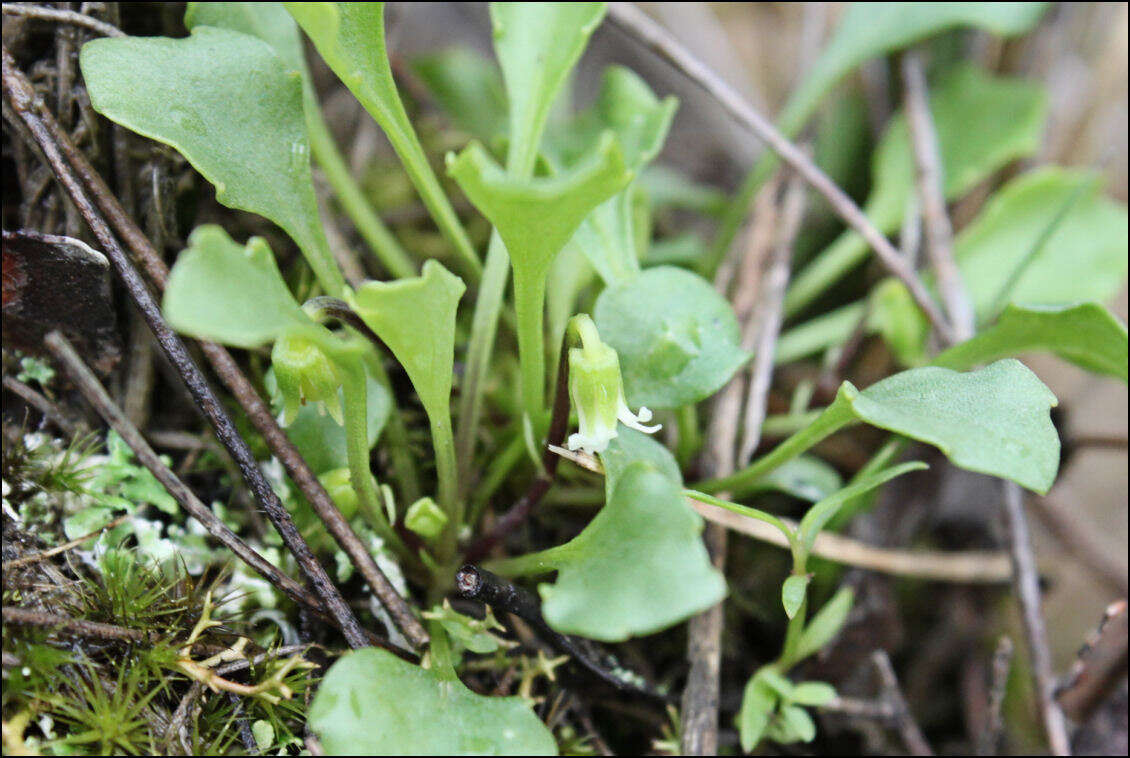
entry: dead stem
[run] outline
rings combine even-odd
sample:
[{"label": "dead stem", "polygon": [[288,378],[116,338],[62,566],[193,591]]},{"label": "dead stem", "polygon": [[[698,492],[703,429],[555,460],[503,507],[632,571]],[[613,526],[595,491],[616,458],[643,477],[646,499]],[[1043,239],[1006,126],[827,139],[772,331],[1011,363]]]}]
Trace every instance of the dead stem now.
[{"label": "dead stem", "polygon": [[1055,684],[1050,653],[1041,609],[1039,579],[1024,510],[1023,496],[1020,486],[1010,481],[1002,480],[1003,492],[1002,504],[1003,518],[1008,538],[1010,556],[1013,568],[1013,584],[1020,608],[1033,681],[1041,715],[1052,753],[1056,755],[1070,755],[1070,748],[1063,714],[1054,697]]},{"label": "dead stem", "polygon": [[937,135],[930,110],[924,64],[919,52],[911,50],[902,56],[902,74],[905,91],[905,104],[917,171],[917,189],[925,236],[925,244],[936,278],[943,305],[953,329],[953,338],[959,342],[972,338],[975,330],[974,312],[954,256],[953,245],[953,230],[947,213],[943,187],[942,163]]}]

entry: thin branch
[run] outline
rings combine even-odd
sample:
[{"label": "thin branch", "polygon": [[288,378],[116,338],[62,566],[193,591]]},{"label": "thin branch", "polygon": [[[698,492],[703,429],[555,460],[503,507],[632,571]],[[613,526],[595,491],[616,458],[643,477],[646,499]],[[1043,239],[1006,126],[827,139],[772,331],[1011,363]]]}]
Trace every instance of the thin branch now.
[{"label": "thin branch", "polygon": [[[400,596],[342,515],[308,464],[279,426],[272,413],[228,352],[216,343],[201,342],[201,348],[218,376],[236,399],[273,454],[281,461],[293,481],[385,608],[405,638],[418,647],[426,643],[427,635],[405,600]],[[74,172],[114,229],[121,237],[158,290],[164,290],[169,271],[159,253],[118,202],[103,179],[60,127],[50,112],[28,87],[24,87],[25,104],[20,115],[23,120],[34,119],[42,129],[35,131],[37,142],[49,144],[53,152],[62,151]],[[23,76],[13,67],[9,77],[10,58],[6,54],[4,65],[5,92],[11,77],[15,86]],[[57,164],[52,167],[66,174],[73,183],[73,176],[64,165]],[[318,566],[324,584],[330,581],[328,575]],[[227,446],[224,436],[217,432],[217,437]],[[281,515],[289,522],[289,515],[283,509]],[[278,500],[264,481],[272,499]],[[352,611],[338,607],[350,617]],[[125,259],[122,263],[136,274]],[[354,634],[354,642],[365,644]],[[96,221],[105,227],[101,217]]]},{"label": "thin branch", "polygon": [[1098,628],[1089,633],[1071,668],[1067,683],[1057,691],[1056,698],[1066,714],[1078,723],[1086,723],[1102,703],[1107,700],[1113,688],[1126,679],[1128,660],[1128,624],[1127,601],[1123,599],[1110,604],[1105,610]]},{"label": "thin branch", "polygon": [[755,351],[744,412],[742,441],[736,457],[736,466],[745,468],[760,444],[774,366],[775,347],[782,321],[782,308],[790,271],[793,244],[804,214],[806,197],[803,186],[795,175],[787,184],[776,241],[763,274],[757,309],[743,332],[743,348]]},{"label": "thin branch", "polygon": [[3,88],[10,105],[31,132],[61,185],[80,212],[117,272],[131,298],[147,322],[164,354],[180,375],[197,405],[214,429],[218,438],[235,460],[246,483],[329,611],[352,646],[359,647],[366,645],[367,636],[325,569],[316,559],[260,468],[251,451],[183,344],[164,320],[153,296],[107,226],[105,221],[92,204],[62,155],[58,144],[42,115],[48,110],[18,67],[5,45],[3,49]]},{"label": "thin branch", "polygon": [[978,737],[976,747],[976,755],[993,755],[997,754],[1003,728],[1003,706],[1014,649],[1014,645],[1009,637],[1003,635],[999,640],[992,659],[991,676],[989,684],[989,694],[988,713],[982,733]]},{"label": "thin branch", "polygon": [[1002,508],[1012,564],[1014,589],[1020,606],[1033,683],[1036,691],[1041,717],[1052,753],[1056,755],[1071,755],[1064,716],[1054,696],[1055,682],[1044,622],[1041,612],[1039,578],[1024,511],[1023,494],[1018,484],[1002,480],[1004,490]]},{"label": "thin branch", "polygon": [[167,467],[116,405],[67,340],[59,332],[51,332],[44,340],[46,346],[84,397],[129,446],[137,458],[165,488],[185,512],[205,526],[209,533],[281,591],[298,601],[320,611],[324,608],[319,599],[311,594],[299,583],[283,573],[237,536]]},{"label": "thin branch", "polygon": [[6,625],[48,627],[60,629],[80,636],[108,640],[132,642],[156,642],[161,635],[106,623],[77,619],[68,616],[15,606],[2,606],[2,621]]},{"label": "thin branch", "polygon": [[540,636],[559,652],[572,657],[576,662],[593,675],[622,693],[639,695],[668,702],[672,699],[641,680],[641,676],[628,671],[612,657],[603,651],[591,640],[562,634],[552,629],[542,616],[540,597],[488,571],[469,564],[459,569],[455,576],[456,588],[464,598],[473,599],[488,604],[499,616],[503,612],[516,616],[534,627]]},{"label": "thin branch", "polygon": [[2,11],[4,15],[8,15],[54,21],[84,27],[108,37],[123,37],[128,35],[113,25],[87,15],[68,10],[62,10],[41,6],[10,3],[2,3]]},{"label": "thin branch", "polygon": [[74,438],[86,430],[85,425],[70,418],[64,413],[49,399],[25,383],[13,377],[5,375],[2,380],[3,387],[19,397],[57,425],[70,438]]},{"label": "thin branch", "polygon": [[[874,547],[837,534],[825,531],[819,534],[811,551],[813,555],[835,562],[888,574],[931,581],[978,584],[998,584],[1010,581],[1011,571],[1008,555],[999,551],[916,551]],[[701,502],[688,500],[692,507],[706,519],[763,542],[788,549],[787,539],[778,529],[768,524]],[[796,522],[783,517],[778,518],[793,530],[797,528]]]},{"label": "thin branch", "polygon": [[921,281],[891,243],[871,222],[851,199],[796,145],[790,141],[765,118],[666,31],[639,9],[627,3],[612,3],[608,15],[611,21],[641,41],[645,46],[670,63],[704,89],[740,123],[761,139],[828,201],[833,210],[869,244],[888,271],[903,283],[944,342],[951,345],[954,341],[953,331]]},{"label": "thin branch", "polygon": [[913,717],[903,695],[891,662],[886,652],[882,650],[872,652],[872,661],[879,678],[880,688],[884,697],[894,708],[896,724],[909,754],[919,756],[930,756],[934,754]]},{"label": "thin branch", "polygon": [[[687,635],[687,657],[689,669],[681,700],[681,752],[688,755],[714,755],[718,750],[721,644],[724,621],[723,604],[719,602],[690,620]],[[714,288],[724,294],[736,271],[737,284],[733,299],[736,313],[743,322],[743,338],[755,332],[749,323],[759,321],[762,305],[758,300],[767,259],[772,255],[777,224],[779,179],[775,177],[761,189],[754,201],[747,243],[738,261],[723,261],[715,276]],[[706,436],[707,445],[698,464],[703,473],[713,477],[730,475],[735,469],[735,453],[745,377],[745,372],[738,372],[717,395],[712,405]],[[703,535],[713,566],[721,572],[724,568],[728,536],[724,527],[709,522]]]},{"label": "thin branch", "polygon": [[916,51],[909,51],[903,55],[902,68],[908,122],[917,170],[917,191],[921,207],[927,252],[930,257],[942,302],[953,329],[953,336],[959,342],[971,338],[975,330],[974,310],[955,260],[953,246],[953,230],[947,212],[944,194],[944,179],[938,138],[930,110],[924,66],[921,55]]}]

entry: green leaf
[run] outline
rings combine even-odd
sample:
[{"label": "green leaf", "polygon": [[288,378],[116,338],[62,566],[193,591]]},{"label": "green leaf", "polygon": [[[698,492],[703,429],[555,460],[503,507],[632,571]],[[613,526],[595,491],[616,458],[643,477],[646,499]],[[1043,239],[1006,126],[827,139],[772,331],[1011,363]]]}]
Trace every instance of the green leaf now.
[{"label": "green leaf", "polygon": [[960,370],[999,359],[1036,351],[1050,352],[1093,373],[1108,375],[1127,381],[1127,327],[1105,307],[1095,303],[1084,303],[1073,306],[1030,306],[1008,305],[997,323],[970,339],[945,351],[933,361],[934,365]]},{"label": "green leaf", "polygon": [[477,274],[482,267],[461,224],[431,167],[404,108],[393,78],[385,46],[384,3],[350,3],[307,2],[283,4],[313,42],[323,59],[382,128],[438,227],[458,253],[461,263]]},{"label": "green leaf", "polygon": [[795,134],[814,111],[827,90],[853,69],[867,60],[907,46],[954,27],[974,26],[1003,37],[1023,34],[1041,18],[1051,3],[983,3],[855,3],[845,13],[832,39],[789,100],[780,119],[782,131],[789,135]]},{"label": "green leaf", "polygon": [[[1100,177],[1095,174],[1047,167],[1016,178],[998,192],[974,222],[967,226],[955,240],[954,253],[979,319],[983,321],[996,315],[992,310],[1000,292],[1009,285],[1015,272],[1024,268],[1007,293],[1003,301],[1026,305],[1065,305],[1085,301],[1105,302],[1119,292],[1127,276],[1127,208],[1102,196]],[[1051,224],[1057,221],[1054,230],[1042,245],[1037,246]],[[1035,255],[1024,263],[1035,248]]]},{"label": "green leaf", "polygon": [[507,123],[507,101],[499,69],[493,62],[477,52],[468,48],[456,47],[416,58],[412,62],[413,69],[438,103],[448,114],[456,126],[489,145],[495,137],[505,132]]},{"label": "green leaf", "polygon": [[188,240],[189,246],[180,255],[170,273],[162,303],[162,310],[170,325],[179,332],[220,343],[248,349],[267,344],[289,329],[315,325],[299,306],[283,280],[272,252],[265,240],[253,236],[244,247],[234,242],[220,226],[204,225],[195,229]]},{"label": "green leaf", "polygon": [[816,538],[829,520],[835,516],[841,506],[854,498],[862,495],[871,490],[904,473],[929,467],[924,463],[915,461],[901,464],[864,476],[858,477],[848,486],[821,500],[811,507],[802,519],[799,526],[799,539],[805,553],[811,550]]},{"label": "green leaf", "polygon": [[828,603],[823,606],[807,625],[799,640],[795,656],[790,663],[794,665],[818,651],[836,636],[846,621],[852,605],[853,591],[848,586],[839,590]]},{"label": "green leaf", "polygon": [[786,705],[781,708],[779,715],[779,725],[781,729],[781,741],[786,743],[795,741],[810,742],[816,737],[816,727],[811,717],[803,708],[793,705]]},{"label": "green leaf", "polygon": [[558,746],[550,732],[520,697],[494,698],[475,694],[458,681],[411,664],[386,651],[371,647],[344,654],[328,671],[309,710],[309,724],[328,755],[422,754],[427,755],[482,754],[495,755],[556,755]]},{"label": "green leaf", "polygon": [[430,418],[448,418],[454,359],[455,317],[458,303],[465,289],[462,280],[433,259],[424,264],[421,276],[390,282],[369,281],[360,286],[355,293],[347,290],[346,301],[387,346],[406,371]]},{"label": "green leaf", "polygon": [[518,324],[519,351],[522,367],[522,397],[531,420],[538,418],[542,409],[544,374],[543,324],[546,278],[554,258],[574,234],[582,220],[598,205],[626,186],[632,176],[624,165],[622,153],[611,135],[606,135],[588,160],[569,171],[550,178],[518,179],[504,171],[478,143],[472,143],[457,157],[448,155],[448,172],[458,183],[468,198],[493,224],[509,256],[514,273],[515,302]]},{"label": "green leaf", "polygon": [[836,690],[827,683],[812,681],[798,683],[793,690],[791,700],[794,704],[818,707],[825,705],[833,700],[837,695]]},{"label": "green leaf", "polygon": [[808,585],[813,577],[809,574],[789,576],[782,585],[782,602],[787,618],[792,619],[799,610],[804,601]]},{"label": "green leaf", "polygon": [[314,194],[310,169],[309,147],[303,111],[301,75],[289,69],[268,44],[255,37],[226,29],[200,26],[187,39],[149,38],[95,39],[82,47],[80,63],[94,109],[108,118],[140,134],[176,148],[216,189],[217,200],[227,206],[260,214],[282,227],[299,245],[326,292],[337,296],[345,284],[325,240]]},{"label": "green leaf", "polygon": [[900,365],[906,367],[922,366],[930,362],[927,347],[931,326],[919,309],[905,285],[896,278],[889,277],[874,287],[870,295],[871,308],[868,317],[868,326],[878,331]]},{"label": "green leaf", "polygon": [[569,73],[580,57],[592,33],[602,20],[606,10],[606,3],[547,2],[543,3],[490,3],[495,52],[502,70],[509,102],[509,155],[506,166],[518,177],[528,177],[532,172],[550,109]]},{"label": "green leaf", "polygon": [[814,456],[800,455],[770,472],[742,493],[743,495],[772,490],[814,503],[835,493],[843,487],[843,479],[835,468]]},{"label": "green leaf", "polygon": [[632,407],[642,405],[651,408],[675,408],[704,399],[720,389],[750,356],[739,347],[740,331],[731,306],[701,277],[682,269],[671,267],[659,267],[646,270],[634,278],[608,288],[598,297],[593,316],[601,335],[619,353],[626,397]]},{"label": "green leaf", "polygon": [[[1032,154],[1039,147],[1045,121],[1046,99],[1042,88],[1027,81],[995,77],[973,66],[961,66],[947,76],[932,93],[930,103],[942,164],[946,199],[958,199],[989,175],[1016,158]],[[909,199],[915,197],[915,160],[905,113],[900,112],[891,122],[875,152],[872,169],[872,190],[864,209],[870,221],[884,233],[894,232],[901,225]],[[847,230],[804,269],[790,285],[785,302],[786,315],[794,315],[851,268],[864,259],[870,247],[855,231]]]},{"label": "green leaf", "polygon": [[726,593],[725,579],[712,565],[700,537],[703,520],[687,505],[678,484],[650,464],[636,460],[618,475],[615,488],[607,503],[582,533],[565,545],[548,551],[546,564],[559,571],[555,584],[540,584],[543,614],[550,625],[559,632],[612,642],[657,632],[692,616],[719,602]]},{"label": "green leaf", "polygon": [[607,136],[602,139],[592,155],[579,165],[554,177],[520,180],[508,175],[489,155],[479,143],[472,143],[457,156],[448,155],[448,172],[459,184],[469,199],[495,226],[507,248],[514,271],[516,289],[544,288],[546,275],[554,257],[572,237],[578,226],[591,210],[627,185],[632,177],[625,164],[623,154],[613,137]]},{"label": "green leaf", "polygon": [[1059,440],[1048,410],[1057,403],[1053,394],[1029,369],[1014,359],[1003,359],[975,372],[961,373],[937,367],[914,368],[884,379],[861,392],[848,381],[842,384],[835,401],[810,424],[746,469],[734,475],[698,485],[706,492],[741,489],[846,425],[860,421],[936,446],[957,466],[973,471],[1007,478],[1037,492],[1046,493],[1055,479],[1059,461]]},{"label": "green leaf", "polygon": [[186,7],[184,21],[190,31],[199,26],[218,27],[254,36],[269,44],[290,71],[299,71],[305,79],[308,74],[300,36],[295,22],[280,2],[189,2]]},{"label": "green leaf", "polygon": [[683,482],[679,465],[670,451],[650,435],[628,428],[620,424],[617,435],[599,456],[604,469],[606,498],[610,498],[615,487],[621,476],[630,465],[639,461],[644,461],[650,464],[659,472],[681,487]]},{"label": "green leaf", "polygon": [[262,719],[257,719],[251,726],[252,735],[261,753],[265,753],[274,743],[275,733],[273,727],[269,721]]},{"label": "green leaf", "polygon": [[761,673],[767,670],[762,669],[749,679],[744,690],[741,708],[736,720],[739,731],[742,750],[748,753],[753,751],[763,736],[776,710],[779,698],[777,693],[767,683]]},{"label": "green leaf", "polygon": [[[591,111],[580,116],[573,128],[583,134],[598,134],[611,130],[623,149],[625,164],[636,174],[657,155],[664,142],[678,104],[677,98],[669,96],[660,102],[641,78],[624,67],[612,66],[605,70],[601,91]],[[628,187],[595,209],[577,231],[574,240],[607,284],[625,279],[639,270],[636,246],[632,187]],[[591,140],[583,139],[581,156],[591,150]],[[576,158],[567,153],[563,158],[566,165],[572,164]]]},{"label": "green leaf", "polygon": [[324,120],[305,57],[298,27],[281,2],[194,2],[189,3],[185,15],[185,24],[190,30],[199,25],[220,27],[256,36],[270,45],[288,68],[299,73],[302,78],[305,121],[313,157],[321,167],[327,180],[359,232],[388,270],[397,277],[414,275],[415,267],[396,239],[377,216],[345,162]]}]

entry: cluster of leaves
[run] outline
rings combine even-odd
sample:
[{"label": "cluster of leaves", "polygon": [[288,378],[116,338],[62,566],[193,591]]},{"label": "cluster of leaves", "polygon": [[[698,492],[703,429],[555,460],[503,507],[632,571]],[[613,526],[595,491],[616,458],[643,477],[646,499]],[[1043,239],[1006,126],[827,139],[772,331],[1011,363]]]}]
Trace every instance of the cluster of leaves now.
[{"label": "cluster of leaves", "polygon": [[[294,240],[326,296],[300,304],[289,290],[267,243],[255,237],[241,246],[218,226],[197,227],[171,273],[163,305],[168,322],[185,334],[247,349],[272,346],[271,387],[288,432],[357,529],[370,530],[435,598],[449,586],[466,530],[475,528],[473,481],[484,404],[509,417],[512,443],[486,479],[504,477],[529,448],[535,461],[548,427],[546,354],[573,337],[566,325],[577,311],[590,311],[600,336],[617,354],[627,403],[681,414],[719,391],[747,361],[734,311],[708,280],[773,160],[758,164],[740,196],[726,206],[713,254],[691,239],[691,262],[652,242],[652,216],[666,204],[717,209],[717,198],[648,168],[662,148],[677,107],[674,98],[659,99],[632,71],[611,66],[591,107],[574,114],[567,109],[569,75],[606,10],[603,4],[501,3],[490,6],[497,66],[460,51],[420,61],[419,77],[473,140],[446,160],[447,174],[494,229],[481,263],[427,159],[399,95],[385,49],[383,5],[342,3],[188,4],[189,37],[96,40],[82,47],[81,64],[94,109],[117,123],[175,148],[214,186],[220,203],[271,219]],[[539,586],[545,620],[560,632],[611,642],[664,630],[723,600],[728,588],[699,539],[703,519],[686,503],[689,494],[781,528],[791,547],[793,567],[780,592],[789,630],[780,658],[751,675],[738,721],[745,750],[767,737],[783,742],[812,740],[816,728],[804,707],[819,707],[835,693],[821,682],[791,683],[786,674],[837,634],[851,606],[844,590],[809,618],[807,560],[819,532],[857,510],[869,491],[922,464],[895,464],[882,451],[848,483],[806,451],[844,426],[861,423],[937,447],[953,464],[1046,492],[1057,476],[1059,441],[1049,415],[1055,396],[1014,356],[1041,349],[1095,372],[1126,379],[1126,329],[1101,304],[1125,281],[1126,211],[1101,196],[1095,176],[1051,167],[1019,175],[1003,186],[956,239],[955,255],[976,310],[978,335],[931,357],[926,323],[900,282],[881,281],[863,301],[803,320],[781,335],[775,358],[782,364],[840,346],[863,315],[906,369],[861,391],[849,382],[794,435],[739,473],[685,490],[680,462],[657,441],[624,428],[601,453],[604,508],[566,544],[497,562],[492,569],[510,575],[557,574]],[[463,652],[493,653],[492,637],[446,608],[429,613],[432,644],[425,669],[373,648],[349,653],[330,669],[310,710],[310,725],[329,752],[557,752],[555,738],[520,698],[490,698],[470,692],[454,672]],[[371,210],[328,137],[302,53],[299,29],[384,131],[449,247],[448,261],[463,277],[431,258],[419,271]],[[931,102],[949,199],[957,199],[1038,145],[1046,105],[1038,86],[955,64],[939,73]],[[1022,34],[1041,18],[1043,3],[853,7],[781,116],[781,131],[794,136],[812,119],[827,92],[860,63],[957,27],[974,26],[1002,35]],[[311,152],[392,280],[347,287],[325,240],[311,177]],[[915,181],[907,119],[898,114],[874,150],[866,214],[883,233],[901,225]],[[866,241],[846,231],[799,272],[785,295],[786,316],[810,316],[817,298],[868,256]],[[386,350],[404,370],[428,419],[436,478],[434,498],[422,497],[416,462],[405,444],[403,419],[379,350]],[[511,270],[521,405],[487,395],[491,378],[509,378],[506,359],[491,360]],[[710,496],[724,490],[743,500],[770,487],[813,502],[796,530],[767,512]],[[454,426],[451,409],[457,335],[465,322],[469,334]],[[385,432],[392,487],[373,478],[369,456]],[[328,322],[350,311],[381,343],[377,349],[355,322],[336,330]],[[461,323],[459,305],[469,285],[474,311]],[[155,498],[141,483],[119,496]],[[399,523],[418,537],[410,545],[395,528]],[[834,167],[847,161],[826,152],[820,158]]]}]

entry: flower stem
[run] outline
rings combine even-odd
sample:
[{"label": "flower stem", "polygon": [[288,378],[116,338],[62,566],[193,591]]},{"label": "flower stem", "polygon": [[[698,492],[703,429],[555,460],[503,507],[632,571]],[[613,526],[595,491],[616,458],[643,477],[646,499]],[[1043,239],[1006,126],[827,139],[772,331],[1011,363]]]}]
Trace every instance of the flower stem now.
[{"label": "flower stem", "polygon": [[328,129],[315,98],[311,96],[305,110],[308,136],[314,157],[340,201],[343,208],[380,262],[396,279],[416,275],[415,266],[401,245],[379,218],[350,173]]},{"label": "flower stem", "polygon": [[411,555],[410,551],[391,527],[379,506],[380,496],[370,470],[367,425],[367,396],[364,371],[359,361],[353,365],[341,367],[344,378],[342,387],[343,391],[347,456],[352,484],[358,495],[359,510],[367,523],[388,545],[402,555]]}]

